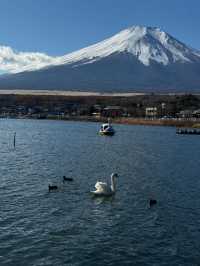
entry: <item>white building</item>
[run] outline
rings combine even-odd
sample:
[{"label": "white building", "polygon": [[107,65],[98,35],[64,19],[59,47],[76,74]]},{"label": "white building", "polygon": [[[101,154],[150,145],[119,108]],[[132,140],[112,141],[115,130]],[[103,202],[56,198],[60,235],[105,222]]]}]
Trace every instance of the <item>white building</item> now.
[{"label": "white building", "polygon": [[157,107],[146,107],[145,112],[146,117],[156,117],[158,112]]}]

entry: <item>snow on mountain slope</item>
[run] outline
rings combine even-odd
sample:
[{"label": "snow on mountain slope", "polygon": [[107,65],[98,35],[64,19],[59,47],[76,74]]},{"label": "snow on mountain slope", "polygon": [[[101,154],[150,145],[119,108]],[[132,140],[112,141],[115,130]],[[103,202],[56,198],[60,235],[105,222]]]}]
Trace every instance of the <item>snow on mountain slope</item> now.
[{"label": "snow on mountain slope", "polygon": [[33,89],[87,91],[109,92],[140,91],[192,91],[200,91],[200,52],[187,46],[158,28],[135,26],[122,31],[110,38],[98,43],[69,54],[58,57],[49,57],[45,54],[35,53],[28,54],[24,53],[11,54],[10,57],[5,55],[3,64],[1,60],[1,48],[0,51],[0,70],[4,63],[9,64],[14,74],[0,75],[0,89]]},{"label": "snow on mountain slope", "polygon": [[150,66],[151,61],[166,65],[177,62],[186,63],[200,60],[200,52],[188,47],[171,36],[158,28],[137,26],[133,26],[120,32],[112,37],[98,43],[71,53],[60,57],[51,57],[45,54],[40,53],[16,52],[9,47],[4,46],[0,46],[0,71],[7,71],[13,73],[38,70],[44,67],[66,64],[76,64],[73,66],[91,63],[116,53],[127,53],[131,54],[146,66]]},{"label": "snow on mountain slope", "polygon": [[58,60],[60,64],[66,64],[73,63],[81,61],[85,61],[85,63],[90,63],[115,53],[123,52],[127,52],[133,55],[138,58],[140,62],[147,66],[150,65],[151,60],[164,65],[178,61],[183,62],[192,62],[195,56],[200,57],[200,53],[178,41],[172,37],[168,34],[158,28],[135,26],[122,31],[110,38],[96,44],[72,53],[66,55],[62,57]]}]

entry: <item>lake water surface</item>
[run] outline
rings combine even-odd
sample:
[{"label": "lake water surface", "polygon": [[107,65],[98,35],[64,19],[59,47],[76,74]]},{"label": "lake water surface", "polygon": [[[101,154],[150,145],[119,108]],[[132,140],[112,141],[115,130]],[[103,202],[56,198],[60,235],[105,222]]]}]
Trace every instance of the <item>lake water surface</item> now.
[{"label": "lake water surface", "polygon": [[[162,127],[114,125],[117,132],[114,137],[104,137],[97,134],[100,124],[96,123],[52,121],[42,120],[22,120],[0,119],[0,256],[0,265],[4,266],[77,265],[160,265],[200,265],[200,136],[176,135],[173,127]],[[113,199],[93,199],[89,193],[93,189],[97,180],[110,182],[110,175],[113,171],[119,174],[117,182],[117,193]],[[59,186],[59,191],[48,193],[48,184],[55,184]],[[62,184],[62,175],[74,178],[74,182]],[[150,209],[148,203],[149,198],[155,198],[159,203]],[[13,137],[16,131],[16,149],[13,148]]]}]

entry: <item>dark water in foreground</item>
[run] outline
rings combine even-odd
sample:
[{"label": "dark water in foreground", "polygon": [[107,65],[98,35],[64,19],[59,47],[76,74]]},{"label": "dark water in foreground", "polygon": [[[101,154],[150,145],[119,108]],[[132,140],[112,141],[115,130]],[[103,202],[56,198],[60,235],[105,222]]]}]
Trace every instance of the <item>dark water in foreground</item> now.
[{"label": "dark water in foreground", "polygon": [[[117,133],[114,137],[104,137],[97,135],[99,124],[91,123],[21,120],[0,120],[0,255],[0,265],[27,265],[152,265],[200,265],[200,136],[175,136],[175,128],[114,125]],[[109,180],[110,172],[116,172],[120,175],[117,184],[118,192],[113,200],[97,199],[92,199],[88,192],[93,189],[97,180]],[[60,189],[56,192],[48,193],[48,183],[59,185]],[[152,208],[148,209],[148,200],[151,196],[158,200],[158,204]],[[62,184],[62,175],[73,177],[75,182]],[[17,131],[16,150],[13,149],[13,131]]]}]

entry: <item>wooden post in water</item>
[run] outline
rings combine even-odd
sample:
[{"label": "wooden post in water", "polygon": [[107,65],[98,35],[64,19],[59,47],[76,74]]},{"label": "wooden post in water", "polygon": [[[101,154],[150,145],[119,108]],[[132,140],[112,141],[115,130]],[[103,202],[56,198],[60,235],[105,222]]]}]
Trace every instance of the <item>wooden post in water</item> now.
[{"label": "wooden post in water", "polygon": [[15,148],[16,142],[16,132],[14,132],[14,136],[13,143],[14,148]]}]

